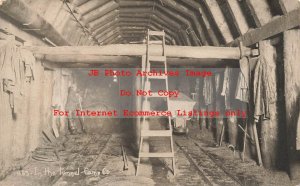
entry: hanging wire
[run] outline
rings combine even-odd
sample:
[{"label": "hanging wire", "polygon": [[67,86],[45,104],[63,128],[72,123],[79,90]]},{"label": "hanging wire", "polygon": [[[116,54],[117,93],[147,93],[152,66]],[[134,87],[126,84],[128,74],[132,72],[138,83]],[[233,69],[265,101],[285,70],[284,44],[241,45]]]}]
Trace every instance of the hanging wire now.
[{"label": "hanging wire", "polygon": [[[153,0],[153,2],[152,11],[149,15],[147,26],[147,29],[151,28],[150,27],[150,23],[155,10],[155,6],[156,4],[155,0]],[[147,30],[145,30],[145,33],[147,33]]]}]

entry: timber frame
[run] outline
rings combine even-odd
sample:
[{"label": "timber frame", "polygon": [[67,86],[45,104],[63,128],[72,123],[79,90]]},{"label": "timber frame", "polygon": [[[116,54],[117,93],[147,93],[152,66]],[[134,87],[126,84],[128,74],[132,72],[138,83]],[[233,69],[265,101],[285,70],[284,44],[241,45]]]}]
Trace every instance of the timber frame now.
[{"label": "timber frame", "polygon": [[[33,52],[38,61],[43,63],[44,68],[54,69],[61,66],[74,67],[97,67],[104,64],[115,65],[129,65],[133,66],[140,65],[141,57],[146,52],[145,39],[147,29],[156,30],[164,30],[166,34],[166,50],[169,64],[181,66],[191,65],[216,66],[220,65],[224,67],[238,64],[238,60],[244,56],[254,56],[258,54],[256,46],[259,42],[261,56],[267,56],[268,63],[271,67],[270,76],[275,77],[284,77],[286,84],[277,78],[279,88],[272,82],[274,92],[285,90],[283,97],[276,97],[277,100],[286,100],[277,105],[285,105],[286,118],[280,120],[285,122],[287,128],[286,133],[290,164],[289,171],[293,177],[300,178],[296,173],[300,174],[300,165],[295,163],[296,153],[290,138],[294,134],[295,126],[294,119],[290,114],[297,109],[295,95],[300,95],[299,90],[295,88],[300,86],[297,70],[300,58],[296,53],[300,53],[298,43],[300,20],[300,0],[62,0],[52,1],[42,0],[38,1],[20,0],[0,0],[0,39],[12,40],[18,45]],[[263,149],[263,153],[267,154],[263,160],[266,167],[271,163],[265,160],[272,156],[268,149]],[[266,138],[262,141],[270,145],[277,145],[273,139]],[[278,114],[278,110],[285,112],[276,105],[273,109],[274,114]],[[277,118],[273,117],[271,121],[279,126]],[[268,131],[275,128],[268,128],[266,124],[262,130]],[[154,53],[160,52],[158,48],[153,48]],[[296,50],[290,51],[289,46]]]}]

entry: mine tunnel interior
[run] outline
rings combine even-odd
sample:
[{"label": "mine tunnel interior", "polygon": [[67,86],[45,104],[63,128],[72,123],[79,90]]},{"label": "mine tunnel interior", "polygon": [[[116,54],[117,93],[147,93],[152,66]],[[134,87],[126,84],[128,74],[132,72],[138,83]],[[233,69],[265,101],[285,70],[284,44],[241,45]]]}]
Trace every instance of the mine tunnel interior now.
[{"label": "mine tunnel interior", "polygon": [[[0,0],[0,185],[192,185],[296,185],[300,183],[300,117],[299,110],[300,80],[298,75],[300,55],[300,2],[295,0],[88,0]],[[151,116],[144,113],[149,110],[153,111]]]}]

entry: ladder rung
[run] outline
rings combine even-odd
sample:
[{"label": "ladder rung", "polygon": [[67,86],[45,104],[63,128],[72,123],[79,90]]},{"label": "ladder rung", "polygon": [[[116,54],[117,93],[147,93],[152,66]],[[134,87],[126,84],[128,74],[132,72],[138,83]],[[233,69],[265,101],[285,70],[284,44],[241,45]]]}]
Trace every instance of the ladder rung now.
[{"label": "ladder rung", "polygon": [[150,40],[148,44],[157,44],[162,45],[163,43],[163,41],[159,40],[151,40],[151,42]]},{"label": "ladder rung", "polygon": [[166,152],[168,153],[145,153],[141,152],[140,154],[139,152],[139,156],[140,158],[145,157],[161,157],[166,158],[170,157],[168,158],[172,158],[174,157],[174,153]]},{"label": "ladder rung", "polygon": [[148,34],[149,35],[155,36],[153,35],[160,36],[164,36],[165,34],[165,32],[159,31],[149,31]]},{"label": "ladder rung", "polygon": [[163,75],[164,76],[148,76],[148,79],[167,79],[167,76]]},{"label": "ladder rung", "polygon": [[152,136],[152,137],[156,136],[154,137],[161,136],[172,136],[172,130],[141,130],[141,136],[146,137]]},{"label": "ladder rung", "polygon": [[165,62],[166,60],[166,56],[148,56],[148,60],[150,61],[159,62]]}]

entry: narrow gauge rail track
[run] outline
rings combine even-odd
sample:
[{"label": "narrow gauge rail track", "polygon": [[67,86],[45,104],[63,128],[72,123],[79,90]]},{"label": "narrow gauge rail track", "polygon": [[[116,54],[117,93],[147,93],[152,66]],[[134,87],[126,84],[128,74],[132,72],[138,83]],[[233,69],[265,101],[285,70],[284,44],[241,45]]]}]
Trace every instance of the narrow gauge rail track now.
[{"label": "narrow gauge rail track", "polygon": [[231,186],[234,185],[242,185],[240,181],[230,174],[222,167],[218,165],[212,157],[199,146],[195,141],[191,139],[187,139],[186,137],[181,137],[177,136],[174,141],[177,146],[181,152],[183,152],[186,157],[189,161],[192,166],[196,167],[200,176],[201,176],[205,184],[210,186],[219,185]]}]

